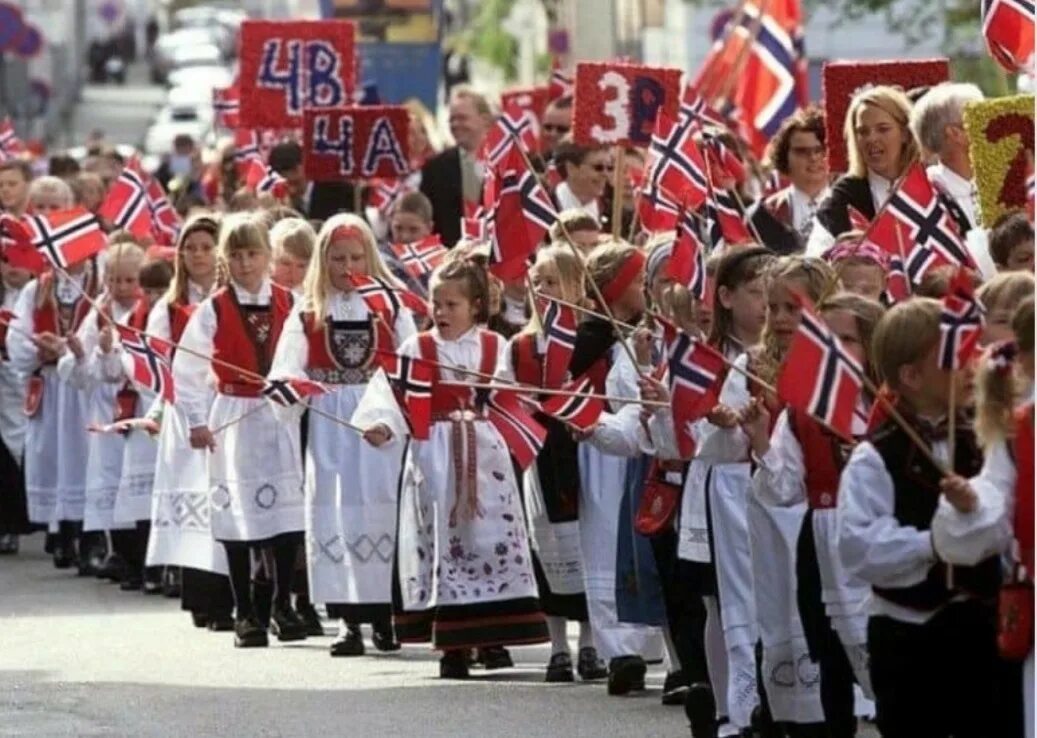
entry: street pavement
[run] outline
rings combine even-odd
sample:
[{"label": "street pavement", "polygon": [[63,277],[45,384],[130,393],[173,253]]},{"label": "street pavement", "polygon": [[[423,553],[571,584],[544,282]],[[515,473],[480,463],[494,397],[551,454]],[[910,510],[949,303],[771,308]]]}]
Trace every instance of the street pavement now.
[{"label": "street pavement", "polygon": [[650,666],[647,691],[634,696],[608,697],[603,683],[544,684],[542,671],[550,653],[547,646],[511,648],[516,668],[494,672],[474,671],[467,683],[438,680],[437,655],[425,646],[407,646],[395,654],[372,653],[360,658],[331,658],[327,652],[335,628],[326,622],[327,636],[293,644],[273,644],[267,649],[235,650],[231,634],[196,630],[175,599],[119,591],[116,585],[54,569],[38,535],[23,539],[20,555],[0,558],[0,736],[223,736],[234,737],[299,736],[546,737],[689,736],[682,708],[661,706],[662,666]]},{"label": "street pavement", "polygon": [[108,143],[141,146],[147,128],[155,114],[165,101],[168,92],[164,86],[151,84],[148,78],[147,65],[141,61],[128,67],[126,84],[89,84],[84,87],[80,101],[76,106],[71,117],[70,127],[62,139],[56,143],[55,148],[70,147],[83,144],[88,133],[95,129],[104,130]]}]

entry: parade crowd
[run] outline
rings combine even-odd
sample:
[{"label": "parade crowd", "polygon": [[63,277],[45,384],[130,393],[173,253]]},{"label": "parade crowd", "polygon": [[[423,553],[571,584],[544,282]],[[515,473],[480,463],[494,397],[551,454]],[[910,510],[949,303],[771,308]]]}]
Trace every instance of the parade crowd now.
[{"label": "parade crowd", "polygon": [[[437,152],[429,115],[414,107],[410,131],[411,176],[394,184],[313,182],[304,173],[301,142],[284,135],[261,154],[275,186],[245,180],[233,141],[210,153],[183,137],[158,172],[139,174],[162,185],[181,220],[169,241],[114,227],[102,205],[133,162],[103,140],[92,141],[85,158],[11,156],[0,164],[3,234],[0,401],[0,548],[16,556],[21,535],[44,536],[55,567],[115,581],[122,590],[178,598],[198,630],[227,631],[211,647],[254,647],[321,636],[325,618],[339,625],[329,653],[342,658],[430,642],[446,680],[514,666],[508,647],[550,643],[547,682],[598,681],[614,697],[644,689],[647,664],[666,661],[663,703],[685,706],[693,736],[854,736],[864,715],[886,736],[1012,736],[1033,734],[1032,572],[1033,544],[1034,227],[1025,209],[981,225],[962,109],[983,96],[974,85],[949,82],[918,90],[871,84],[858,91],[834,130],[817,107],[788,116],[760,159],[722,122],[699,120],[694,137],[711,172],[708,203],[658,227],[645,180],[663,153],[574,143],[572,94],[552,98],[539,118],[536,148],[525,152],[556,216],[517,273],[495,269],[494,243],[476,209],[489,176],[484,144],[498,125],[497,106],[471,87],[454,87],[449,100],[450,147]],[[869,232],[899,187],[921,171],[964,247],[960,259],[899,265]],[[105,248],[33,268],[17,224],[52,227],[48,243],[61,251],[62,212],[101,213]],[[834,365],[812,402],[842,403],[843,364],[857,366],[864,388],[851,400],[850,437],[788,397],[789,379],[813,386],[817,365]],[[701,390],[709,405],[688,422],[681,365],[673,346],[701,347],[720,362]],[[947,327],[956,300],[983,311],[965,339]],[[1020,591],[1023,623],[1023,634],[998,619],[998,607]],[[843,130],[847,171],[829,171],[830,131]],[[797,347],[811,329],[820,337],[813,367]],[[687,283],[685,251],[689,237],[700,246]]]}]

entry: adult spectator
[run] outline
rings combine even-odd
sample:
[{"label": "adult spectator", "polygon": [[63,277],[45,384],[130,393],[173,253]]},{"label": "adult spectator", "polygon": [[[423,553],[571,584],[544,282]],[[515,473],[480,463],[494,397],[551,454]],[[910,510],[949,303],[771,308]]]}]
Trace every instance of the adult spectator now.
[{"label": "adult spectator", "polygon": [[447,247],[451,247],[461,238],[460,223],[464,213],[464,202],[478,202],[480,198],[483,174],[481,165],[476,162],[477,153],[494,120],[492,111],[485,97],[468,87],[460,86],[452,91],[449,107],[449,127],[456,144],[428,160],[422,169],[420,191],[427,196],[433,207],[435,230]]},{"label": "adult spectator", "polygon": [[555,160],[563,180],[555,189],[554,196],[560,210],[578,209],[589,215],[602,225],[609,215],[604,198],[606,188],[612,174],[613,163],[610,151],[607,147],[593,147],[578,145],[568,138],[561,141],[555,151]]},{"label": "adult spectator", "polygon": [[292,207],[310,219],[324,220],[339,212],[351,212],[353,204],[353,186],[346,182],[311,182],[306,179],[303,167],[303,154],[301,146],[296,141],[286,141],[277,144],[271,149],[268,160],[269,166],[287,181]]},{"label": "adult spectator", "polygon": [[572,97],[566,96],[551,101],[546,107],[541,124],[540,153],[545,162],[553,157],[556,148],[562,139],[570,133],[572,127],[573,105]]},{"label": "adult spectator", "polygon": [[23,215],[27,209],[29,184],[32,178],[32,169],[28,162],[20,159],[11,159],[0,163],[0,208],[6,213],[19,217]]}]

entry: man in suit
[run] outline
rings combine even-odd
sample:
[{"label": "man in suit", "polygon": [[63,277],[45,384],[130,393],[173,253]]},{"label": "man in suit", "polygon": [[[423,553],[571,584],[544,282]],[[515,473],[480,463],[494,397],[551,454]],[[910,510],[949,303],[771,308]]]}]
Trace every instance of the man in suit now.
[{"label": "man in suit", "polygon": [[445,246],[452,247],[461,237],[461,220],[464,215],[464,202],[478,202],[481,196],[483,173],[481,164],[476,161],[477,153],[494,121],[493,113],[486,98],[468,87],[460,86],[452,90],[449,106],[449,127],[456,144],[428,160],[422,169],[420,190],[432,202],[435,233],[439,234]]},{"label": "man in suit", "polygon": [[292,207],[309,219],[321,221],[341,212],[353,212],[353,184],[348,182],[311,182],[306,179],[303,167],[303,154],[301,146],[296,141],[285,141],[276,145],[271,149],[268,160],[270,167],[287,180]]},{"label": "man in suit", "polygon": [[784,255],[803,251],[814,223],[817,207],[828,194],[829,172],[826,155],[824,113],[816,108],[806,108],[787,119],[769,145],[768,157],[776,170],[791,181],[790,185],[761,200],[750,208],[750,217],[766,247],[777,253]]}]

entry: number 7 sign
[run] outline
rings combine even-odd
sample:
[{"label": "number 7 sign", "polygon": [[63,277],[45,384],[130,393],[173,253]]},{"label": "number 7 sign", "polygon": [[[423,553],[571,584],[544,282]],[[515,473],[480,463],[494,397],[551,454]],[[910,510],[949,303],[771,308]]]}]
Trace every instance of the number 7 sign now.
[{"label": "number 7 sign", "polygon": [[578,63],[576,70],[573,135],[577,144],[586,145],[646,146],[650,144],[656,117],[661,110],[675,119],[678,115],[681,71],[677,69],[660,68],[618,63]]},{"label": "number 7 sign", "polygon": [[315,21],[244,21],[241,30],[240,65],[240,125],[249,128],[296,128],[301,127],[304,109],[312,107],[340,107],[350,103],[355,83],[355,27],[352,22],[340,20]]}]

